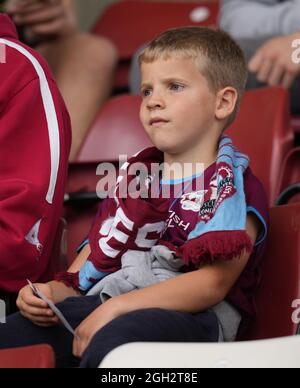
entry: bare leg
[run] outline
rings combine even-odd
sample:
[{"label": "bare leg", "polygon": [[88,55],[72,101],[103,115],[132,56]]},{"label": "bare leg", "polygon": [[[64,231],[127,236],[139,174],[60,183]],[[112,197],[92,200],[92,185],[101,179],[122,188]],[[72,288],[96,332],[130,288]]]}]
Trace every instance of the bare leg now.
[{"label": "bare leg", "polygon": [[73,139],[70,157],[70,161],[75,160],[79,150],[90,126],[94,119],[99,109],[109,96],[112,90],[113,84],[113,78],[117,62],[117,53],[112,43],[105,39],[91,34],[78,32],[66,37],[44,43],[39,46],[38,50],[45,58],[52,69],[61,92],[64,98],[71,117],[73,132]]}]

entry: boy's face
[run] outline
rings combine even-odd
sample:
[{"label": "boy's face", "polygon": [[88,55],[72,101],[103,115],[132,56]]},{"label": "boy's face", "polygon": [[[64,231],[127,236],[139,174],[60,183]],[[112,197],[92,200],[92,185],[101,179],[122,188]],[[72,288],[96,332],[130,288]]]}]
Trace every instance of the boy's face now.
[{"label": "boy's face", "polygon": [[143,63],[141,66],[141,73],[142,79],[141,83],[142,101],[140,112],[140,117],[145,129],[153,143],[157,148],[166,153],[175,154],[183,153],[194,148],[210,135],[215,122],[216,94],[212,92],[205,77],[201,74],[199,69],[194,61],[190,59],[179,58],[174,56],[167,60],[159,59],[151,63]]}]

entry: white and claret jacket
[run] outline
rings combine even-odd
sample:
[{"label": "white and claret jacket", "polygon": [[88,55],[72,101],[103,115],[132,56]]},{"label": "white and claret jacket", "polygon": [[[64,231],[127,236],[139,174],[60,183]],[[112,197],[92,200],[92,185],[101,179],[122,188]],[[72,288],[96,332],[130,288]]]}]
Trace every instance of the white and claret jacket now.
[{"label": "white and claret jacket", "polygon": [[0,50],[1,54],[0,73],[0,289],[9,292],[16,292],[26,284],[26,277],[34,281],[42,281],[52,276],[51,252],[62,208],[64,194],[71,137],[70,119],[52,75],[45,61],[33,50],[21,43],[18,39],[15,27],[8,16],[0,13]]}]

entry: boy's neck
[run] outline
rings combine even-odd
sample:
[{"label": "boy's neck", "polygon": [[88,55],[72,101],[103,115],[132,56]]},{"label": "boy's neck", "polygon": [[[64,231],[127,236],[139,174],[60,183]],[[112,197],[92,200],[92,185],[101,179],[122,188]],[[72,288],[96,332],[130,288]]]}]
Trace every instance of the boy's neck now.
[{"label": "boy's neck", "polygon": [[[203,173],[206,169],[216,161],[218,152],[218,148],[219,140],[216,142],[210,142],[210,144],[202,143],[194,148],[179,154],[174,154],[164,153],[164,163],[169,166],[171,166],[172,174],[172,179],[180,179],[185,178]],[[169,170],[168,172],[166,168],[163,173],[163,179],[167,179],[170,178]],[[177,164],[178,168],[175,168]]]}]

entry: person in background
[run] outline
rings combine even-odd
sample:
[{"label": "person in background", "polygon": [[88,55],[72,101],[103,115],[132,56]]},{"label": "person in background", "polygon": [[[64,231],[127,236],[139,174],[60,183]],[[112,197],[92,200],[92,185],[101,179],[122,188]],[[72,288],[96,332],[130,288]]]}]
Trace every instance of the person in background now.
[{"label": "person in background", "polygon": [[97,113],[112,91],[114,71],[117,63],[117,55],[116,50],[111,42],[102,37],[79,31],[75,8],[73,0],[7,0],[6,5],[6,12],[10,15],[20,31],[22,40],[40,52],[48,62],[55,76],[59,88],[64,98],[71,117],[73,137],[70,157],[70,161],[75,160],[82,143],[91,124]]},{"label": "person in background", "polygon": [[240,45],[243,49],[248,60],[248,67],[250,74],[247,87],[252,88],[269,85],[270,86],[280,86],[291,90],[292,104],[292,113],[296,114],[300,114],[300,53],[297,55],[296,49],[300,47],[300,0],[222,0],[221,6],[220,23],[221,28],[227,31]]},{"label": "person in background", "polygon": [[27,278],[36,281],[44,281],[53,277],[55,260],[51,255],[62,211],[71,139],[71,130],[70,119],[63,100],[45,60],[36,52],[23,44],[18,40],[15,26],[7,15],[0,13],[0,158],[0,299],[4,300],[8,314],[16,310],[15,302],[19,291],[26,283]]}]

